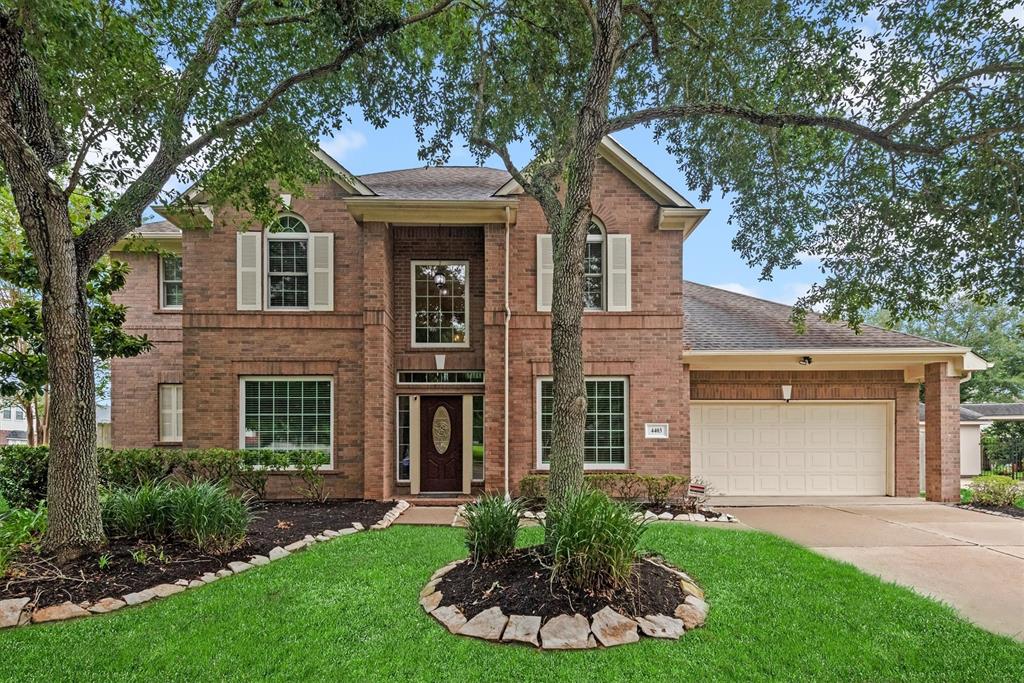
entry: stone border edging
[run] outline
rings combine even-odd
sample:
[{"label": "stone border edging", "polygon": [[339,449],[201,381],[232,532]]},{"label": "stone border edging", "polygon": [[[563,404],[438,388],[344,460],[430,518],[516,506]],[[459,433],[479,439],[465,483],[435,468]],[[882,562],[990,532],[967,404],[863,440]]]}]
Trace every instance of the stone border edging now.
[{"label": "stone border edging", "polygon": [[[711,517],[701,513],[682,513],[675,516],[668,512],[657,514],[646,510],[642,515],[643,519],[647,521],[699,522],[704,523],[738,523],[738,519],[729,513],[719,513],[719,517]],[[542,522],[546,517],[546,513],[542,511],[536,513],[528,510],[521,513],[520,520],[524,519]],[[465,504],[458,506],[451,526],[460,526],[460,521]],[[705,507],[705,512],[709,511]]]},{"label": "stone border edging", "polygon": [[[192,588],[197,588],[235,574],[239,574],[257,566],[263,566],[318,543],[322,543],[366,530],[360,522],[355,522],[349,527],[338,530],[325,530],[316,536],[308,535],[288,545],[275,547],[265,555],[253,555],[248,562],[234,561],[228,563],[228,568],[206,573],[195,579],[179,579],[173,583],[164,583],[118,597],[105,597],[93,603],[76,604],[69,601],[60,604],[38,609],[30,608],[31,598],[26,597],[0,600],[0,629],[79,618],[112,612],[127,606],[134,606],[159,598],[165,598]],[[410,505],[406,500],[400,500],[379,521],[370,526],[370,530],[382,530],[388,528]]]},{"label": "stone border edging", "polygon": [[1022,517],[997,510],[972,506],[969,504],[957,504],[949,504],[950,507],[977,512],[1010,519],[1020,520]]},{"label": "stone border edging", "polygon": [[482,611],[469,620],[455,605],[441,605],[443,593],[437,589],[442,577],[462,563],[469,562],[467,558],[448,564],[436,571],[420,593],[420,606],[452,634],[478,638],[495,642],[528,644],[541,649],[552,650],[584,649],[622,645],[639,641],[641,634],[648,637],[677,640],[687,631],[703,626],[709,610],[703,591],[687,574],[662,562],[649,558],[643,560],[675,574],[686,597],[676,608],[673,615],[648,615],[634,619],[624,616],[607,606],[592,615],[590,619],[580,614],[560,614],[543,623],[541,616],[505,615],[498,606]]}]

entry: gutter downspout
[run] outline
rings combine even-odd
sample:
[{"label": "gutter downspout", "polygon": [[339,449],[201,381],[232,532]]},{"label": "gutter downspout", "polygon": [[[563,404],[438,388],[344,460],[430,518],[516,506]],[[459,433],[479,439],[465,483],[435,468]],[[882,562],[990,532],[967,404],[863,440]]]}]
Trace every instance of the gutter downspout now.
[{"label": "gutter downspout", "polygon": [[511,313],[509,301],[509,267],[510,259],[509,255],[510,241],[510,208],[505,206],[505,227],[504,309],[505,313],[504,334],[504,373],[503,415],[504,483],[505,499],[510,501],[509,468],[509,333]]}]

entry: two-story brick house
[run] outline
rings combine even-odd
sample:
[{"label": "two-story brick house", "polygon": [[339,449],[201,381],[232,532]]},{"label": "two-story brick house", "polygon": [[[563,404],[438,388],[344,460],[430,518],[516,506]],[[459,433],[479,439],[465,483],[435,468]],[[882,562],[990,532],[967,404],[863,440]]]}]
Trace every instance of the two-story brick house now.
[{"label": "two-story brick house", "polygon": [[[138,358],[113,361],[112,418],[114,447],[317,448],[331,455],[326,475],[333,496],[381,499],[397,496],[462,495],[479,490],[515,490],[522,476],[547,469],[550,417],[551,244],[542,211],[504,171],[473,167],[422,168],[354,176],[322,153],[326,176],[299,196],[281,196],[288,209],[271,229],[240,229],[247,218],[228,208],[213,210],[193,191],[197,212],[161,209],[171,220],[142,226],[133,241],[158,245],[161,251],[122,251],[134,271],[118,299],[129,306],[128,329],[148,332],[155,350]],[[586,242],[584,348],[589,403],[586,439],[587,469],[702,476],[720,493],[735,495],[918,495],[918,388],[927,384],[927,491],[932,500],[958,497],[958,382],[986,363],[964,348],[873,328],[860,333],[810,317],[805,335],[794,332],[787,307],[687,282],[682,277],[683,242],[707,212],[694,207],[610,138],[601,147],[593,195],[594,221]],[[271,486],[272,495],[290,495],[283,477]]]}]

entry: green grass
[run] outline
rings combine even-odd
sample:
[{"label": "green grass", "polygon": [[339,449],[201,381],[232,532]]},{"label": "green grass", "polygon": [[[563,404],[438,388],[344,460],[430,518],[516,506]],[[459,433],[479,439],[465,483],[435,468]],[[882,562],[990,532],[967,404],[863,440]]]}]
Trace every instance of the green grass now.
[{"label": "green grass", "polygon": [[[705,587],[712,606],[707,627],[687,634],[678,642],[643,639],[639,644],[607,650],[575,652],[540,652],[524,647],[495,645],[449,635],[417,606],[418,591],[437,567],[465,554],[461,532],[450,528],[396,527],[383,532],[359,534],[149,606],[79,621],[0,632],[0,677],[4,680],[300,680],[543,681],[824,680],[847,681],[1024,681],[1024,646],[979,629],[958,617],[952,609],[763,533],[655,524],[643,541],[692,574]],[[539,528],[525,532],[526,542],[540,541]]]}]

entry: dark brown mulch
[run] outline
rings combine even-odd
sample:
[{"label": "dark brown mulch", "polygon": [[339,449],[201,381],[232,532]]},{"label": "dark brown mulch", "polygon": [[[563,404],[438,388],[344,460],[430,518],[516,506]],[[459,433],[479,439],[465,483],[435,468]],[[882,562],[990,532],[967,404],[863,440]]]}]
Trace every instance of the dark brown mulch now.
[{"label": "dark brown mulch", "polygon": [[672,615],[685,596],[676,575],[647,561],[636,562],[628,587],[610,595],[576,591],[550,580],[551,574],[537,548],[522,548],[504,560],[474,566],[471,562],[464,562],[443,576],[437,588],[442,594],[442,605],[456,605],[468,619],[487,609],[498,605],[506,615],[541,616],[545,621],[558,615],[578,613],[589,616],[608,606],[630,617],[658,614]]},{"label": "dark brown mulch", "polygon": [[1014,506],[995,506],[972,504],[966,504],[957,506],[964,509],[982,511],[995,512],[1014,517],[1020,518],[1024,518],[1024,509]]},{"label": "dark brown mulch", "polygon": [[[45,558],[23,554],[11,559],[5,576],[0,579],[0,600],[18,597],[32,597],[37,608],[69,601],[76,603],[93,602],[105,597],[116,597],[180,579],[195,579],[205,572],[216,572],[236,560],[247,561],[252,555],[266,555],[273,547],[287,545],[309,534],[314,536],[328,529],[340,530],[358,521],[367,528],[381,519],[393,504],[368,501],[329,501],[325,503],[295,502],[268,502],[259,504],[254,513],[258,516],[251,525],[245,542],[238,549],[219,555],[205,554],[183,543],[166,541],[156,544],[124,539],[111,539],[101,553],[83,557],[59,569]],[[134,551],[139,559],[145,556],[145,564],[132,556]]]}]

